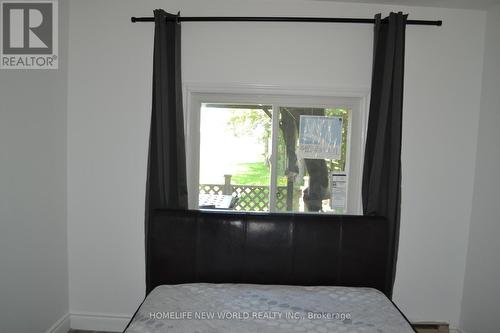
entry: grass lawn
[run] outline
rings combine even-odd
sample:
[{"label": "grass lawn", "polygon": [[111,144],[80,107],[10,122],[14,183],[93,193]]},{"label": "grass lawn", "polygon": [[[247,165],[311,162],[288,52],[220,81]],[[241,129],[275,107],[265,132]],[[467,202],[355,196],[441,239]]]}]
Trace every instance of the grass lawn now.
[{"label": "grass lawn", "polygon": [[[232,176],[232,184],[243,185],[261,185],[268,186],[270,183],[270,167],[266,166],[265,162],[261,162],[243,163],[238,165],[238,172]],[[286,177],[278,177],[278,186],[286,186]]]},{"label": "grass lawn", "polygon": [[238,165],[238,172],[232,176],[232,184],[245,185],[269,185],[270,173],[269,169],[264,162],[254,162],[252,163],[243,163]]}]

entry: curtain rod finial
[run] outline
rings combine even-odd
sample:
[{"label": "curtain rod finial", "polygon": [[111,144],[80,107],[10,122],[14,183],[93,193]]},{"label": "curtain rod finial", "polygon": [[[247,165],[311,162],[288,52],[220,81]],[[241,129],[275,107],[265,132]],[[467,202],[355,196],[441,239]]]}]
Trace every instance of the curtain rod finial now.
[{"label": "curtain rod finial", "polygon": [[132,23],[136,23],[137,19],[136,21],[136,17],[131,17],[131,21]]}]

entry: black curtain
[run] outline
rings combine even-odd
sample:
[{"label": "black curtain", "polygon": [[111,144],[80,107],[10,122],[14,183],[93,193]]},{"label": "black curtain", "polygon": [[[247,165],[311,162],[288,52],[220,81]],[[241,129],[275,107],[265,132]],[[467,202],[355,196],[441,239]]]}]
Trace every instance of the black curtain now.
[{"label": "black curtain", "polygon": [[[146,198],[145,238],[147,242],[150,222],[155,209],[188,209],[188,198],[186,174],[186,158],[182,98],[181,67],[181,26],[177,15],[173,15],[161,10],[154,10],[155,24],[153,72],[153,93],[147,177]],[[148,264],[148,246],[146,242],[146,267]],[[150,272],[147,266],[145,272]],[[145,277],[149,281],[149,276]]]},{"label": "black curtain", "polygon": [[405,37],[405,32],[407,16],[400,13],[391,13],[389,17],[382,20],[380,14],[375,16],[374,49],[371,96],[365,153],[362,187],[363,215],[385,216],[389,222],[389,238],[391,251],[388,257],[388,271],[390,275],[387,280],[390,285],[387,290],[392,290],[395,276],[399,235],[400,213],[401,183],[401,144],[402,122]]}]

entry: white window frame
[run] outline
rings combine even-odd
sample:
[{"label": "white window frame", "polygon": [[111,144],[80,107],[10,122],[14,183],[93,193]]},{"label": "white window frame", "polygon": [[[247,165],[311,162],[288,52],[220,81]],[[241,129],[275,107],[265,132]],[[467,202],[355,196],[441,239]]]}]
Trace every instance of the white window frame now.
[{"label": "white window frame", "polygon": [[[348,174],[348,202],[346,214],[362,214],[361,188],[364,151],[368,113],[369,89],[348,90],[344,89],[312,88],[288,88],[280,86],[244,85],[226,85],[194,84],[184,84],[184,101],[187,171],[187,177],[190,209],[198,209],[200,150],[200,111],[202,103],[255,104],[273,105],[272,142],[272,161],[276,153],[278,142],[277,138],[279,127],[279,107],[336,108],[345,108],[351,110],[349,126],[347,161],[345,168]],[[271,196],[276,195],[277,163],[272,163],[270,191]],[[274,211],[274,207],[270,207],[270,212]]]}]

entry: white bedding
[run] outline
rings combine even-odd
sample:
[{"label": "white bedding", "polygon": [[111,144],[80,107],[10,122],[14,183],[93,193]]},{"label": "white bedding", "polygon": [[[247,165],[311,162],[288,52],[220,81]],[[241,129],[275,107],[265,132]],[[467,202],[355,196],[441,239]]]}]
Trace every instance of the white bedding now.
[{"label": "white bedding", "polygon": [[414,332],[408,323],[395,306],[379,291],[368,288],[279,286],[240,284],[203,284],[166,285],[157,287],[146,299],[135,316],[126,333],[212,333],[234,332],[249,333],[285,333],[295,332],[318,333],[334,332],[353,333],[410,333]]}]

